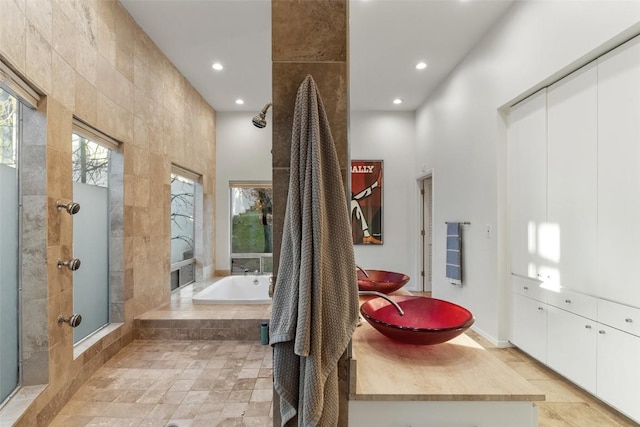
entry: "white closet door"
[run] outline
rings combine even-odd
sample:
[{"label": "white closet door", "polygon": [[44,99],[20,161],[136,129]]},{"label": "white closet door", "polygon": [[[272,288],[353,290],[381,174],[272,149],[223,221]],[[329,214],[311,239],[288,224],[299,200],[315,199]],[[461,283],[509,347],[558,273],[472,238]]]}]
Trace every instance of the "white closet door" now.
[{"label": "white closet door", "polygon": [[598,177],[598,237],[599,281],[598,295],[604,298],[640,307],[640,276],[638,267],[640,263],[640,39],[636,38],[601,57],[598,62],[598,150],[599,154]]},{"label": "white closet door", "polygon": [[509,136],[509,199],[511,255],[511,273],[526,277],[537,278],[541,268],[539,232],[546,219],[547,124],[546,113],[546,88],[513,106],[510,113]]},{"label": "white closet door", "polygon": [[548,111],[548,165],[547,226],[550,233],[549,250],[546,254],[551,278],[546,278],[546,282],[575,290],[591,293],[596,292],[597,221],[597,63],[593,62],[566,77],[549,87],[547,99]]}]

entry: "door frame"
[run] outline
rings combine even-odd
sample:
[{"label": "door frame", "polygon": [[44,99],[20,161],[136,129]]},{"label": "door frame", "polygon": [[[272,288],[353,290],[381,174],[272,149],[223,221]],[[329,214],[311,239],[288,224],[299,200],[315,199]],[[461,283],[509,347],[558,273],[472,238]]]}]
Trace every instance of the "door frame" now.
[{"label": "door frame", "polygon": [[[429,245],[433,248],[433,196],[434,192],[433,179],[433,170],[428,170],[416,178],[418,215],[416,237],[417,255],[417,266],[416,270],[419,281],[418,290],[428,292],[432,291],[432,270],[433,255],[429,253],[428,249]],[[430,184],[429,192],[425,190],[425,185],[428,181]],[[430,212],[425,208],[431,206]],[[427,222],[430,222],[430,227],[427,227]]]}]

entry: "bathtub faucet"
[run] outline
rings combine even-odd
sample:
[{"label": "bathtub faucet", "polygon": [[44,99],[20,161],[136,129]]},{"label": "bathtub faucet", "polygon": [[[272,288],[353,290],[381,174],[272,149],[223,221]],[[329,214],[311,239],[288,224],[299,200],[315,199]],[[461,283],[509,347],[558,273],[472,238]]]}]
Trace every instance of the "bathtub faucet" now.
[{"label": "bathtub faucet", "polygon": [[393,300],[388,296],[387,295],[380,292],[374,291],[364,291],[362,290],[357,292],[360,295],[371,295],[380,297],[386,300],[394,306],[398,312],[400,316],[404,316],[404,312],[400,306]]}]

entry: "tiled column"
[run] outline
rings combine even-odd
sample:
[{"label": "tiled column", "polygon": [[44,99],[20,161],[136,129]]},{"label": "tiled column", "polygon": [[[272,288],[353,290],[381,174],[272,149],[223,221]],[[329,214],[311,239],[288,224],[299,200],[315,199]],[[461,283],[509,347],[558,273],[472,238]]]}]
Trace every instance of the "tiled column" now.
[{"label": "tiled column", "polygon": [[[348,111],[348,4],[347,0],[272,0],[272,59],[273,145],[272,149],[273,169],[273,240],[274,276],[277,274],[289,180],[291,135],[296,94],[299,86],[307,74],[311,74],[317,85],[327,113],[343,176],[348,177],[349,154],[347,137]],[[348,391],[346,361],[344,356],[340,363],[340,426],[347,426],[347,399]],[[277,396],[274,392],[274,426],[280,426]]]}]

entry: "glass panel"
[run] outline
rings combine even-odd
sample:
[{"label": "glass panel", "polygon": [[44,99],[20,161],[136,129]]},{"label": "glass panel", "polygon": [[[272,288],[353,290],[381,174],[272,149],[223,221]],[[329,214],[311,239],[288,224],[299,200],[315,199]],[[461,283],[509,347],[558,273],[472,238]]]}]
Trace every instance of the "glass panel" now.
[{"label": "glass panel", "polygon": [[82,323],[74,329],[74,343],[78,342],[109,322],[109,300],[108,231],[109,216],[108,197],[108,188],[74,182],[73,187],[74,200],[81,205],[81,210],[74,216],[73,225],[73,255],[81,260],[81,267],[73,273],[73,300],[74,312],[82,315]]},{"label": "glass panel", "polygon": [[272,253],[272,189],[268,187],[241,187],[231,185],[231,234],[232,254],[263,253]]},{"label": "glass panel", "polygon": [[231,258],[231,274],[244,274],[269,273],[273,273],[273,259],[270,254],[262,256],[259,254],[253,254],[255,257],[250,256],[252,254]]},{"label": "glass panel", "polygon": [[82,315],[82,322],[74,331],[74,343],[78,342],[105,325],[109,323],[109,192],[108,188],[109,174],[109,150],[87,139],[74,134],[72,142],[73,178],[73,200],[81,205],[81,209],[73,218],[73,256],[81,260],[81,267],[74,272],[73,288],[74,312]]},{"label": "glass panel", "polygon": [[17,148],[18,144],[18,103],[16,99],[0,88],[0,201],[0,268],[0,334],[2,341],[0,348],[0,403],[5,400],[18,385],[19,381],[18,358],[18,269],[19,238],[18,227],[18,207],[19,203],[18,192]]},{"label": "glass panel", "polygon": [[195,231],[194,227],[195,207],[195,182],[176,174],[171,174],[171,263],[175,263],[181,261],[194,258],[194,237]]},{"label": "glass panel", "polygon": [[177,289],[179,286],[179,269],[177,269],[171,272],[171,290]]},{"label": "glass panel", "polygon": [[260,271],[260,258],[231,258],[231,270],[232,274],[256,273]]},{"label": "glass panel", "polygon": [[262,260],[262,272],[265,273],[273,273],[273,258],[271,257],[263,257]]},{"label": "glass panel", "polygon": [[78,135],[73,134],[72,139],[72,147],[73,181],[79,183],[84,183],[96,186],[108,187],[109,167],[109,150],[106,148]]}]

